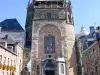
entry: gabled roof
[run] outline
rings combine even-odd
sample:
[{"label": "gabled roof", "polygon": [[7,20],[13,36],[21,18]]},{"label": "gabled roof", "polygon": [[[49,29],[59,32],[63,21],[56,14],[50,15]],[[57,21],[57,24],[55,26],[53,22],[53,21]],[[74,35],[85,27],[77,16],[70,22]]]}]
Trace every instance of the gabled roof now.
[{"label": "gabled roof", "polygon": [[83,50],[85,50],[91,45],[98,39],[100,38],[100,32],[95,32],[91,33],[83,38],[84,39],[81,39],[83,43]]},{"label": "gabled roof", "polygon": [[8,43],[6,44],[15,44],[16,42],[10,37],[7,36],[9,35],[5,35],[5,37],[1,38],[0,39],[0,40],[4,40]]},{"label": "gabled roof", "polygon": [[23,32],[24,30],[16,19],[5,19],[4,21],[0,22],[1,31],[14,31],[17,32],[15,31],[20,32],[20,31]]}]

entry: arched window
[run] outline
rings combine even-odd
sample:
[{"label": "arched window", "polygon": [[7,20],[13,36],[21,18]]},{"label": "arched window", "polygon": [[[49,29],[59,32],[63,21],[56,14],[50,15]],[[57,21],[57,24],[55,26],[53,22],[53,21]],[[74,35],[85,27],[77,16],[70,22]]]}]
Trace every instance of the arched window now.
[{"label": "arched window", "polygon": [[64,74],[64,66],[65,65],[61,64],[61,74]]},{"label": "arched window", "polygon": [[50,34],[49,35],[44,37],[44,45],[45,53],[54,53],[55,51],[55,36],[54,36]]}]

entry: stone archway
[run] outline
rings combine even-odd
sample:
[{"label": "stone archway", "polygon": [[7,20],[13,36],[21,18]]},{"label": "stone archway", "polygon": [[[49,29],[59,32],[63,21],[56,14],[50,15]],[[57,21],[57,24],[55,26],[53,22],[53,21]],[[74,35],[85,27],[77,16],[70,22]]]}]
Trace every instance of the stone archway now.
[{"label": "stone archway", "polygon": [[51,59],[48,59],[44,61],[44,74],[47,75],[55,75],[57,65],[56,67],[56,65],[55,61]]},{"label": "stone archway", "polygon": [[47,25],[46,25],[42,27],[39,31],[38,38],[39,38],[38,41],[38,50],[39,54],[38,52],[40,60],[42,57],[43,59],[44,54],[45,56],[45,52],[44,49],[45,51],[44,44],[44,37],[49,35],[50,34],[55,37],[55,53],[57,56],[61,56],[61,52],[62,54],[61,49],[61,32],[57,26],[53,25],[49,25],[51,24]]}]

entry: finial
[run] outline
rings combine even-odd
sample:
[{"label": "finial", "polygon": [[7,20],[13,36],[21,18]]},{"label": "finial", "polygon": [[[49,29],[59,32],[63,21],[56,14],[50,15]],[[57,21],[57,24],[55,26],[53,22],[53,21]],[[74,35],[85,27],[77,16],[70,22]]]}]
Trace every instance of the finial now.
[{"label": "finial", "polygon": [[84,25],[82,23],[81,30],[82,31],[86,30],[85,29]]},{"label": "finial", "polygon": [[30,0],[28,2],[28,7],[30,3]]},{"label": "finial", "polygon": [[71,6],[71,0],[68,0],[68,2]]},{"label": "finial", "polygon": [[28,3],[30,3],[30,0],[29,1]]},{"label": "finial", "polygon": [[96,29],[96,22],[94,22],[95,27]]}]

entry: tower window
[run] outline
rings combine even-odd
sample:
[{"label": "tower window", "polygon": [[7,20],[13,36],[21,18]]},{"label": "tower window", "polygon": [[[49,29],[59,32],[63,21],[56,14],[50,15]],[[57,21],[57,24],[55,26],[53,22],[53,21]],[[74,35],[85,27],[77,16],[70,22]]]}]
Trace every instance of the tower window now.
[{"label": "tower window", "polygon": [[69,23],[72,23],[71,17],[72,16],[68,15]]},{"label": "tower window", "polygon": [[50,34],[49,35],[44,37],[44,45],[45,53],[54,53],[55,51],[55,36],[54,36]]},{"label": "tower window", "polygon": [[57,2],[52,1],[54,2],[52,2],[52,7],[57,7]]},{"label": "tower window", "polygon": [[35,2],[35,6],[39,6],[40,3],[39,2]]},{"label": "tower window", "polygon": [[56,2],[52,2],[53,5],[56,5],[58,3]]},{"label": "tower window", "polygon": [[47,13],[46,18],[49,19],[56,19],[57,18],[57,14],[55,13]]},{"label": "tower window", "polygon": [[41,2],[41,7],[44,8],[45,8],[46,4],[46,2],[44,1]]},{"label": "tower window", "polygon": [[58,2],[58,6],[61,7],[63,7],[63,2]]},{"label": "tower window", "polygon": [[49,2],[47,2],[47,7],[50,7],[51,5],[51,3]]},{"label": "tower window", "polygon": [[41,5],[45,5],[46,3],[45,2],[41,2]]},{"label": "tower window", "polygon": [[51,19],[51,15],[53,15],[51,13],[47,13],[47,18],[50,19]]}]

